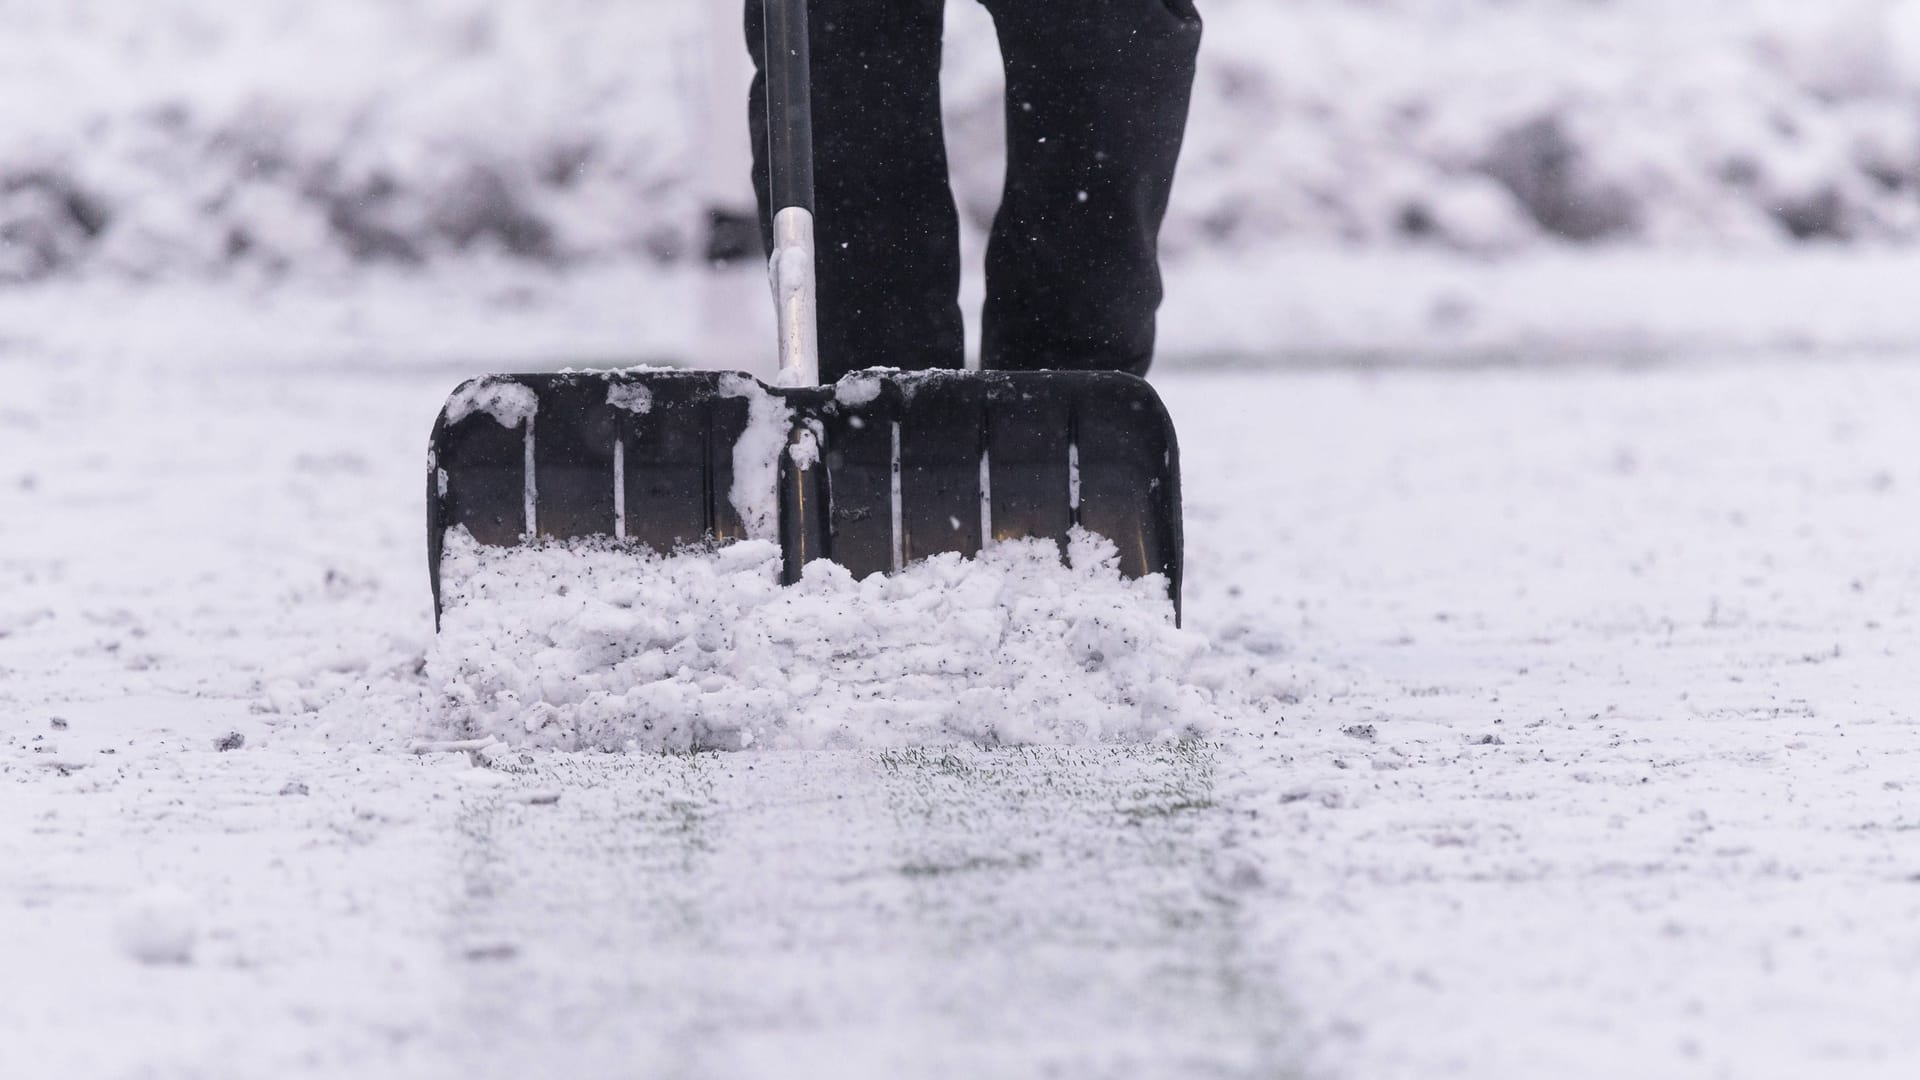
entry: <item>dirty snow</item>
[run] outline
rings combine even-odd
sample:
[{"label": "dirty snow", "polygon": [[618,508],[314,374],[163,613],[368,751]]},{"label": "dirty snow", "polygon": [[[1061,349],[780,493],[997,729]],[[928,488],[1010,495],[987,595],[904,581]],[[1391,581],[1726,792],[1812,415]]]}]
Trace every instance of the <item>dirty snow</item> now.
[{"label": "dirty snow", "polygon": [[948,554],[858,581],[837,564],[814,563],[795,587],[781,586],[779,546],[764,540],[664,557],[619,542],[579,541],[513,549],[487,548],[455,529],[442,558],[444,613],[426,674],[439,699],[433,727],[445,738],[497,737],[511,744],[569,749],[642,750],[1069,744],[1192,738],[1220,725],[1220,709],[1250,707],[1236,688],[1203,686],[1205,639],[1175,627],[1164,578],[1123,579],[1111,541],[1076,532],[1063,565],[1058,545],[1046,541],[1000,542],[972,561]]},{"label": "dirty snow", "polygon": [[649,412],[652,406],[652,392],[644,383],[609,381],[608,403],[614,407],[638,415],[643,415]]}]

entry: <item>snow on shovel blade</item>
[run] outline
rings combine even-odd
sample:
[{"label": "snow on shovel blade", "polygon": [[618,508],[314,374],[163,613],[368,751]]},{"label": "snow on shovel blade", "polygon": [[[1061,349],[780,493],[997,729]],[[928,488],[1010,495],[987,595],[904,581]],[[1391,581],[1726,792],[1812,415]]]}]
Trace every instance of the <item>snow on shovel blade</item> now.
[{"label": "snow on shovel blade", "polygon": [[1146,382],[1126,374],[1085,372],[993,373],[863,371],[827,387],[774,388],[743,374],[633,368],[609,372],[487,376],[456,388],[432,430],[428,484],[428,555],[437,613],[440,601],[440,562],[445,531],[463,526],[482,544],[499,546],[600,535],[638,542],[661,552],[751,538],[779,541],[788,554],[790,578],[807,559],[829,557],[860,577],[948,551],[974,556],[988,539],[1049,538],[1063,545],[1075,525],[1113,540],[1128,577],[1163,574],[1179,610],[1182,527],[1177,442],[1164,406]]}]

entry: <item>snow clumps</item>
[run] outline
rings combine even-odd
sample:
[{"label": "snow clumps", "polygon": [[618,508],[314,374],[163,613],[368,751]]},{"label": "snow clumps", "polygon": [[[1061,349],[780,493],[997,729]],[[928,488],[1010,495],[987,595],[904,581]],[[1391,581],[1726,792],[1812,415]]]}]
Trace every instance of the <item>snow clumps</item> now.
[{"label": "snow clumps", "polygon": [[147,965],[183,965],[191,962],[199,934],[199,911],[193,898],[177,888],[157,885],[133,895],[124,904],[114,924],[114,937],[123,953],[132,959]]},{"label": "snow clumps", "polygon": [[1175,627],[1164,578],[1124,579],[1111,541],[1076,531],[1063,564],[1056,544],[1035,540],[996,542],[974,560],[946,554],[859,581],[836,563],[815,562],[796,586],[780,584],[780,548],[765,539],[668,556],[606,538],[511,548],[484,547],[459,528],[446,535],[443,628],[427,665],[438,699],[428,724],[449,739],[494,736],[525,747],[614,750],[783,749],[971,743],[989,746],[1173,739],[1202,734],[1215,724],[1210,694],[1194,676],[1208,647],[1204,638]]},{"label": "snow clumps", "polygon": [[508,379],[493,377],[484,377],[464,383],[451,396],[445,408],[446,423],[456,424],[477,413],[487,414],[504,427],[511,428],[518,427],[532,420],[538,409],[538,397],[532,389]]}]

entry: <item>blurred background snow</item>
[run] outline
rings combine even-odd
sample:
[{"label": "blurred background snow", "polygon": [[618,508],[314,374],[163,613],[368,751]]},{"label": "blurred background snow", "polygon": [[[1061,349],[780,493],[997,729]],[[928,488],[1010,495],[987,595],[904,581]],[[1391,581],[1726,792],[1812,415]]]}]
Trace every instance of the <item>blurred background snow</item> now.
[{"label": "blurred background snow", "polygon": [[[336,275],[372,261],[404,266],[502,258],[539,266],[696,263],[705,256],[706,209],[743,191],[743,63],[735,5],[698,0],[0,0],[0,283],[79,275]],[[1802,245],[1897,246],[1920,236],[1920,1],[1876,0],[1203,0],[1208,29],[1189,145],[1165,242],[1174,262],[1302,247],[1500,254],[1549,248],[1748,252]],[[957,194],[973,230],[991,220],[1000,172],[998,78],[990,24],[975,4],[952,4],[948,98]]]}]

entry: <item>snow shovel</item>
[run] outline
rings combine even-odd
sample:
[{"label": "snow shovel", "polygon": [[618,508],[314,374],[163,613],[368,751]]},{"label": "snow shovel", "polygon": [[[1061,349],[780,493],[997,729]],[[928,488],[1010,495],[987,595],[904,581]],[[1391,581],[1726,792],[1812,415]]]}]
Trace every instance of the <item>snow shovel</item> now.
[{"label": "snow shovel", "polygon": [[1115,542],[1121,571],[1132,578],[1163,574],[1178,619],[1182,564],[1181,494],[1175,433],[1161,400],[1143,379],[1116,372],[855,371],[832,386],[818,386],[809,59],[805,0],[766,0],[769,130],[775,242],[770,271],[777,311],[780,374],[774,386],[737,373],[653,369],[486,376],[456,388],[432,430],[428,483],[428,561],[437,617],[441,602],[441,558],[447,531],[462,527],[484,545],[508,546],[607,535],[666,553],[749,538],[779,541],[785,582],[797,582],[807,562],[829,558],[861,577],[949,551],[972,557],[989,541],[1040,537],[1064,545],[1075,526]]}]

